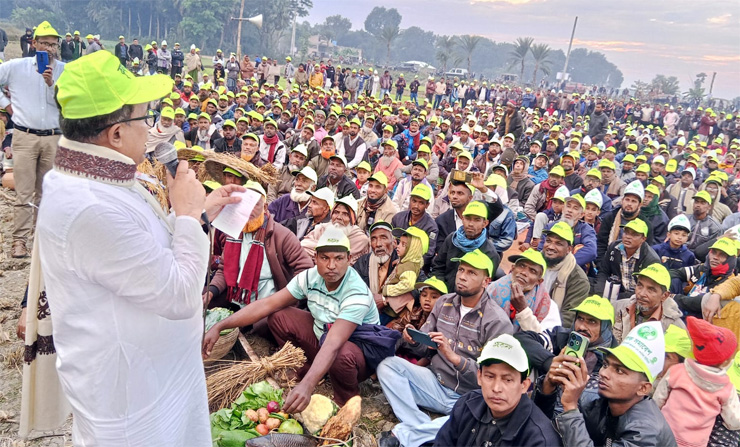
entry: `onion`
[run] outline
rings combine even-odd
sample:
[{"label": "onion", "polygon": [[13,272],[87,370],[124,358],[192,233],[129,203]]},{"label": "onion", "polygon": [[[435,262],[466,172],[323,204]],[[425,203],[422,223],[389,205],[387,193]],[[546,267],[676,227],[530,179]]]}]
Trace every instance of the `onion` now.
[{"label": "onion", "polygon": [[269,413],[276,413],[280,411],[280,406],[278,402],[274,401],[270,401],[267,405],[266,407]]}]

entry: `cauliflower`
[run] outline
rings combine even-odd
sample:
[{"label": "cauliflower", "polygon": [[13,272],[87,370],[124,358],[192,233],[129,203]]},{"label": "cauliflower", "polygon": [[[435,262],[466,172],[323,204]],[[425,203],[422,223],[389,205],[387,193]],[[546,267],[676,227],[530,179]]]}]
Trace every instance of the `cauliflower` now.
[{"label": "cauliflower", "polygon": [[296,419],[303,423],[309,434],[317,434],[331,417],[338,411],[337,405],[329,398],[320,394],[312,394],[310,403],[304,411],[296,415]]}]

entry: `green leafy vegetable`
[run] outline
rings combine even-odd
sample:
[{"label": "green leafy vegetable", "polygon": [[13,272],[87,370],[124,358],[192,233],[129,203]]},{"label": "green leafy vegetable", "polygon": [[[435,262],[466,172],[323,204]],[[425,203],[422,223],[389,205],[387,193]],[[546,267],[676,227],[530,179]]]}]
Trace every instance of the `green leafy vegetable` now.
[{"label": "green leafy vegetable", "polygon": [[[206,314],[205,323],[205,330],[206,332],[212,328],[215,324],[225,319],[230,316],[233,312],[229,309],[217,307],[218,308],[209,309]],[[231,330],[222,331],[228,334]],[[225,335],[223,332],[221,335]]]},{"label": "green leafy vegetable", "polygon": [[251,409],[256,410],[260,408],[265,408],[270,401],[274,401],[278,402],[282,405],[283,401],[282,397],[283,391],[282,389],[276,389],[266,381],[262,381],[252,385],[246,389],[238,399],[234,403],[233,407],[243,409]]},{"label": "green leafy vegetable", "polygon": [[305,433],[302,427],[298,421],[294,419],[288,419],[283,422],[278,429],[278,433],[301,434]]},{"label": "green leafy vegetable", "polygon": [[[219,410],[210,415],[212,438],[218,447],[229,447],[237,444],[241,440],[240,446],[243,446],[246,440],[260,435],[254,428],[258,424],[247,417],[247,410],[255,410],[265,407],[271,401],[276,401],[282,405],[282,389],[275,389],[268,382],[264,381],[252,385],[246,389],[232,405],[232,407]],[[244,433],[237,433],[239,436],[231,434],[235,432],[245,432],[251,437],[240,440]]]}]

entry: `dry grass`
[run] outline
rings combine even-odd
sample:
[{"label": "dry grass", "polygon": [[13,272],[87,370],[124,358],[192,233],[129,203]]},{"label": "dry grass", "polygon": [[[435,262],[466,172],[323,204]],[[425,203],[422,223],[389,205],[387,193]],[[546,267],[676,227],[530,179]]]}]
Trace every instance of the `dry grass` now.
[{"label": "dry grass", "polygon": [[10,351],[2,355],[2,361],[6,368],[11,369],[21,370],[23,364],[24,356],[24,346],[21,345]]}]

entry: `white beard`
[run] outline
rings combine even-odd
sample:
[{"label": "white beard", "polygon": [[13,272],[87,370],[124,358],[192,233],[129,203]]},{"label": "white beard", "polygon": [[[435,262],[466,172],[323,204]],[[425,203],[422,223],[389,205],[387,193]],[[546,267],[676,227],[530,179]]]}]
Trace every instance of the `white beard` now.
[{"label": "white beard", "polygon": [[[333,223],[330,224],[330,228],[332,228],[335,230],[343,232],[346,236],[349,236],[352,231],[353,226],[352,225],[348,225],[346,226]],[[327,230],[329,229],[328,227]]]},{"label": "white beard", "polygon": [[394,158],[393,156],[387,157],[389,156],[382,156],[380,161],[383,166],[386,167],[390,166]]},{"label": "white beard", "polygon": [[290,192],[290,196],[291,200],[297,203],[303,203],[307,202],[310,198],[311,196],[305,191],[302,193],[298,193],[295,188],[296,187],[293,187]]},{"label": "white beard", "polygon": [[294,171],[302,169],[298,166],[293,164],[288,164],[287,169],[288,167],[288,173],[292,173]]},{"label": "white beard", "polygon": [[373,253],[373,254],[370,255],[373,256],[378,259],[378,263],[380,264],[384,264],[390,259],[390,255],[387,254],[382,256],[378,256]]}]

